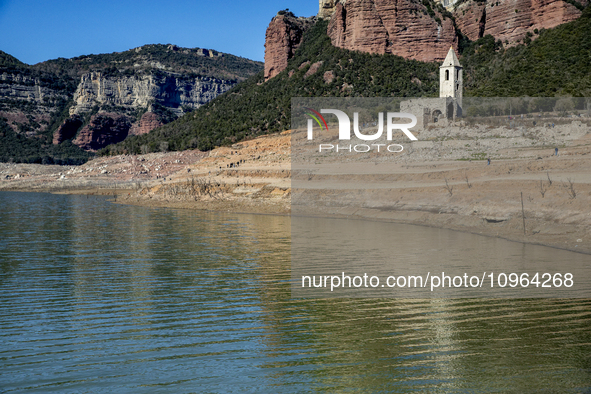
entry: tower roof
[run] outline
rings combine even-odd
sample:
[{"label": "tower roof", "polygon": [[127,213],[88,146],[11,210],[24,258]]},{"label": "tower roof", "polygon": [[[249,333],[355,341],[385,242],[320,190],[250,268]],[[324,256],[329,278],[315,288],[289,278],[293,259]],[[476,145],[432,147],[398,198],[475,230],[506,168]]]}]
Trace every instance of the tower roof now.
[{"label": "tower roof", "polygon": [[462,67],[457,57],[453,48],[451,46],[446,57],[441,67],[448,67],[453,66],[458,67]]}]

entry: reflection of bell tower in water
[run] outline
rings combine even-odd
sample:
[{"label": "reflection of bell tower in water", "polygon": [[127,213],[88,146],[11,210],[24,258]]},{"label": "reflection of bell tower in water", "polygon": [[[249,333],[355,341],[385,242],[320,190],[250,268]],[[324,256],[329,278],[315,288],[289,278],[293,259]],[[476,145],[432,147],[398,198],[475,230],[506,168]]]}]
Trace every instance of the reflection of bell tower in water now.
[{"label": "reflection of bell tower in water", "polygon": [[443,63],[440,67],[440,97],[443,98],[450,97],[454,99],[459,107],[462,108],[463,84],[463,69],[452,47],[450,49]]}]

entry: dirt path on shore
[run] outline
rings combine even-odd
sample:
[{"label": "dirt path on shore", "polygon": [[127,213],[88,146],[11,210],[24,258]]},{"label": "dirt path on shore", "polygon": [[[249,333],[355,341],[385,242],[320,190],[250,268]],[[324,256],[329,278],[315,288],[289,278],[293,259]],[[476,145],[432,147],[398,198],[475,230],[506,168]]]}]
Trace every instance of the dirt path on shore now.
[{"label": "dirt path on shore", "polygon": [[[307,215],[348,217],[399,222],[446,228],[530,243],[547,245],[591,254],[591,129],[588,121],[557,126],[555,130],[541,130],[529,137],[511,136],[508,130],[492,130],[475,138],[461,133],[440,138],[435,135],[387,162],[376,162],[366,171],[354,162],[349,165],[338,162],[319,167],[305,182],[294,185],[294,193],[304,193],[314,203],[305,205]],[[41,191],[114,195],[118,203],[135,204],[144,206],[270,214],[282,214],[301,213],[292,204],[292,177],[291,132],[284,132],[205,152],[192,151],[98,158],[78,167],[69,167],[14,164],[0,164],[0,190]],[[557,142],[543,133],[565,137]],[[554,156],[554,146],[560,146],[560,156]],[[489,166],[484,158],[493,158]]]}]

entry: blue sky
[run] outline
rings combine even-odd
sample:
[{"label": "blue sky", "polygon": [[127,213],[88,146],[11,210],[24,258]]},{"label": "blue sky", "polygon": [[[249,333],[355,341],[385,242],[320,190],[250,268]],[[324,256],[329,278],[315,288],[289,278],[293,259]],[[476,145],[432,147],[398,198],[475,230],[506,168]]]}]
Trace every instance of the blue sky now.
[{"label": "blue sky", "polygon": [[29,64],[60,57],[68,58],[83,55],[124,51],[141,45],[159,43],[166,44],[170,43],[185,47],[202,47],[262,61],[264,57],[264,46],[265,32],[268,24],[277,11],[288,8],[298,16],[312,16],[318,12],[318,0],[243,0],[239,1],[199,0],[174,0],[168,1],[140,0],[0,0],[0,49]]}]

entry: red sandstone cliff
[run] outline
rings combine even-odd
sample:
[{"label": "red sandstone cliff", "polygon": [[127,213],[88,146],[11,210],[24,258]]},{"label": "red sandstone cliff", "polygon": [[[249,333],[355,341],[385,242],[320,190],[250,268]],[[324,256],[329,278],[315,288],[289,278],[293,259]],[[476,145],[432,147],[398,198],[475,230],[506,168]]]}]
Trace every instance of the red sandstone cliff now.
[{"label": "red sandstone cliff", "polygon": [[[432,16],[422,1],[410,0],[349,0],[343,2],[320,0],[321,17],[331,17],[327,32],[334,46],[346,49],[379,54],[389,53],[421,61],[443,61],[451,45],[457,49],[456,27],[472,41],[489,34],[504,42],[508,41],[512,45],[523,39],[528,32],[555,27],[578,18],[582,13],[575,6],[562,0],[504,0],[481,2],[469,0],[458,5],[453,14],[456,21],[455,28],[451,19],[443,17],[437,10]],[[296,18],[288,13],[274,17],[266,32],[265,81],[273,77],[285,69],[289,60],[299,45],[304,31],[314,22],[310,19]],[[590,0],[579,0],[585,6]],[[431,9],[436,10],[436,6],[432,4]]]},{"label": "red sandstone cliff", "polygon": [[328,34],[334,46],[352,50],[358,50],[363,52],[383,54],[388,53],[397,55],[410,59],[425,61],[443,61],[451,45],[457,47],[457,39],[452,20],[444,17],[436,11],[433,17],[429,15],[427,9],[422,3],[409,0],[348,0],[344,6],[341,2],[337,5],[328,27]]},{"label": "red sandstone cliff", "polygon": [[157,114],[150,112],[145,112],[142,116],[139,122],[135,124],[131,127],[129,131],[129,135],[139,135],[148,133],[152,130],[163,125]]},{"label": "red sandstone cliff", "polygon": [[266,32],[265,51],[265,81],[275,76],[285,69],[289,60],[293,55],[301,43],[302,37],[304,33],[314,22],[314,18],[297,18],[290,13],[284,13],[273,18]]},{"label": "red sandstone cliff", "polygon": [[[460,4],[454,12],[457,26],[471,41],[489,34],[504,43],[508,41],[510,45],[514,44],[523,39],[528,32],[532,32],[536,29],[548,29],[576,19],[581,15],[581,11],[574,6],[561,0],[501,0],[482,3],[471,1]],[[581,3],[586,4],[585,0]]]},{"label": "red sandstone cliff", "polygon": [[56,145],[74,137],[78,133],[77,137],[73,143],[85,149],[94,150],[100,149],[111,143],[115,143],[120,141],[128,135],[138,135],[145,134],[158,127],[164,124],[158,116],[158,115],[152,112],[146,112],[142,116],[139,122],[132,124],[130,119],[122,115],[107,113],[100,113],[92,117],[88,125],[78,132],[83,123],[82,117],[75,114],[65,120],[54,133],[53,138],[53,144]]},{"label": "red sandstone cliff", "polygon": [[112,113],[99,113],[91,117],[89,124],[80,130],[76,138],[73,143],[83,149],[96,151],[110,144],[122,141],[127,137],[131,126],[131,122],[126,116]]},{"label": "red sandstone cliff", "polygon": [[66,140],[73,138],[76,134],[78,130],[82,125],[83,121],[81,117],[77,115],[74,115],[69,118],[65,119],[64,121],[54,133],[52,143],[55,145],[59,144]]}]

